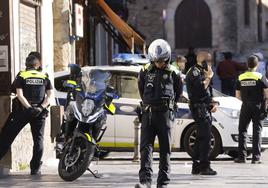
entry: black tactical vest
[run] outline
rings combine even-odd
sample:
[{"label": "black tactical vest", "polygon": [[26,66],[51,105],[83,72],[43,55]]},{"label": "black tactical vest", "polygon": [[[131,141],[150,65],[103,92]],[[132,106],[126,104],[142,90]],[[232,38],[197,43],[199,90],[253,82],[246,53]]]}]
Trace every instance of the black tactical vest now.
[{"label": "black tactical vest", "polygon": [[174,98],[174,84],[172,76],[172,72],[175,71],[169,67],[171,66],[169,66],[165,69],[158,69],[151,64],[150,65],[145,67],[146,74],[144,80],[145,80],[143,98],[143,102],[146,104],[161,104],[168,101],[169,100]]}]

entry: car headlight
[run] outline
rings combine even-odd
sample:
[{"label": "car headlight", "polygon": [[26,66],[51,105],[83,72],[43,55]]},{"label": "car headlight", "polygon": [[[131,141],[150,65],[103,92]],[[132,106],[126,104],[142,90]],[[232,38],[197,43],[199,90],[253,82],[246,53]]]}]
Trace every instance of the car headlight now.
[{"label": "car headlight", "polygon": [[238,119],[240,115],[240,111],[238,110],[227,108],[221,108],[223,107],[219,108],[219,110],[220,110],[229,117],[234,119]]},{"label": "car headlight", "polygon": [[85,116],[89,116],[92,112],[94,108],[95,104],[94,106],[94,101],[90,99],[86,99],[82,102],[81,106],[81,110],[83,115]]}]

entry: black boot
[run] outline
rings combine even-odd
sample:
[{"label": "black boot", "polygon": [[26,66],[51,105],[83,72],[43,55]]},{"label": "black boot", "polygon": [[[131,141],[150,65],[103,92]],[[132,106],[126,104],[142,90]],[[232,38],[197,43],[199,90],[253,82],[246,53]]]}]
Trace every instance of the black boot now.
[{"label": "black boot", "polygon": [[200,171],[200,175],[217,175],[217,172],[212,169],[211,167],[206,167],[208,168],[202,169]]},{"label": "black boot", "polygon": [[135,185],[135,188],[151,188],[151,184],[149,183],[139,183]]},{"label": "black boot", "polygon": [[200,172],[200,163],[196,161],[194,161],[192,165],[192,172],[190,172],[194,175],[198,175]]}]

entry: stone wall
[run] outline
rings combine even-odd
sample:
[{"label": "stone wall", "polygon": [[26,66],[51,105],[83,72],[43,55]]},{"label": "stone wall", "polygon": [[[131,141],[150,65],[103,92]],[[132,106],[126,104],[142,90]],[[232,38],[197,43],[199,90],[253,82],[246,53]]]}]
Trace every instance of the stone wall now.
[{"label": "stone wall", "polygon": [[[10,97],[8,96],[0,96],[0,105],[2,108],[1,107],[0,120],[0,131],[1,131],[11,110],[10,103]],[[0,162],[0,170],[1,168],[1,167],[8,168],[12,167],[11,166],[10,161],[11,163],[11,156],[9,151],[8,153]],[[1,171],[0,174],[1,176]]]},{"label": "stone wall", "polygon": [[245,25],[244,5],[244,1],[238,1],[238,38],[237,51],[244,51],[255,44],[256,44],[258,38],[257,21],[257,7],[256,0],[250,0],[250,13],[249,11],[250,17],[250,21],[249,25]]},{"label": "stone wall", "polygon": [[[256,0],[250,0],[250,26],[245,27],[244,22],[244,1],[240,0],[205,0],[209,7],[211,12],[212,18],[212,50],[222,51],[229,50],[235,52],[240,52],[247,48],[248,45],[254,45],[257,40],[257,9]],[[183,0],[161,0],[157,1],[137,0],[135,4],[129,4],[129,17],[128,22],[135,26],[147,37],[146,39],[147,45],[153,40],[157,38],[163,38],[163,29],[162,12],[165,8],[167,12],[167,19],[165,25],[167,35],[167,39],[173,49],[175,45],[175,27],[174,19],[176,10],[182,1]],[[268,26],[266,25],[268,17],[268,10],[266,5],[263,10],[263,34],[267,33]],[[186,52],[186,49],[182,49],[181,52]],[[148,10],[143,10],[145,6]],[[267,0],[262,1],[266,3]]]},{"label": "stone wall", "polygon": [[63,0],[55,0],[57,1],[53,1],[53,11],[54,39],[54,72],[59,71],[67,69],[69,63],[70,65],[71,61],[71,46],[69,42],[70,29],[70,25],[69,21],[70,19],[69,14],[70,16],[69,5],[69,1]]}]

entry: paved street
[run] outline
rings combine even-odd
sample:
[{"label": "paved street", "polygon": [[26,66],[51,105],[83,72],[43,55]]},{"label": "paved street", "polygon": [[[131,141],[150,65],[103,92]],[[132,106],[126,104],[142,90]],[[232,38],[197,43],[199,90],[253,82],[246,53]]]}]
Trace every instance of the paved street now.
[{"label": "paved street", "polygon": [[[96,179],[88,172],[76,181],[74,182],[63,182],[57,174],[57,160],[52,160],[43,166],[43,175],[39,177],[32,177],[28,175],[28,171],[17,173],[13,173],[9,176],[3,177],[0,178],[0,187],[25,187],[29,188],[44,187],[87,187],[102,188],[107,187],[111,188],[115,187],[122,188],[133,188],[138,179],[137,173],[139,168],[138,164],[131,161],[132,153],[112,153],[110,158],[104,161],[100,161],[97,166],[95,161],[93,166],[91,166],[92,170],[97,170],[102,175],[102,179]],[[260,188],[268,188],[268,152],[264,152],[263,157],[264,163],[259,165],[252,165],[249,160],[247,164],[235,164],[228,156],[224,155],[220,156],[220,159],[213,161],[212,167],[218,171],[218,175],[213,177],[205,176],[199,176],[201,175],[194,176],[190,174],[191,168],[191,162],[188,156],[184,153],[174,153],[175,158],[172,161],[172,171],[170,188],[187,187],[187,188],[196,187],[216,188],[224,187],[233,188],[238,187],[249,188],[253,187]],[[154,171],[157,172],[158,161],[154,161]],[[155,186],[156,176],[154,176],[153,182]]]}]

